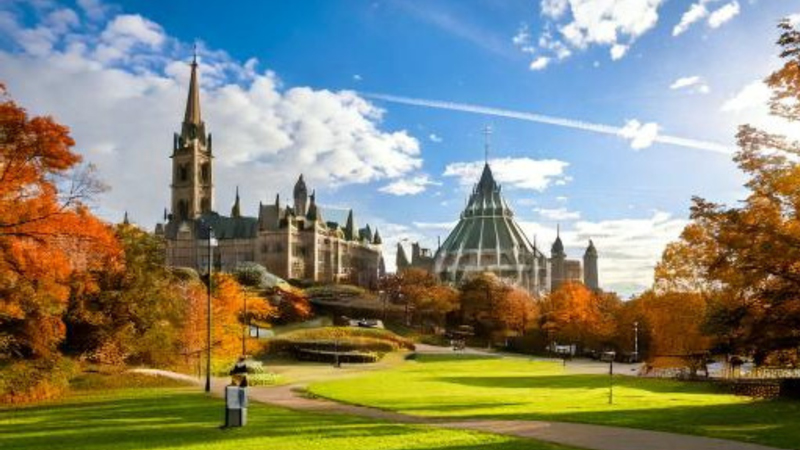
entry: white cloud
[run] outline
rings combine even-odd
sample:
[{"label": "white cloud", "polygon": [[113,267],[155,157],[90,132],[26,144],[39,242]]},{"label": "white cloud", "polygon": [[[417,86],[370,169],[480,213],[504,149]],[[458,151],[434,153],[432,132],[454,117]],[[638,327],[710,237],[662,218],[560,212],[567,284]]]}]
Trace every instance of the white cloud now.
[{"label": "white cloud", "polygon": [[631,141],[631,148],[638,150],[650,147],[658,138],[659,126],[655,122],[642,123],[635,119],[633,119],[626,122],[625,126],[620,130],[619,135],[622,137]]},{"label": "white cloud", "polygon": [[548,65],[550,61],[550,58],[541,56],[533,60],[529,66],[530,70],[536,71],[545,69]]},{"label": "white cloud", "polygon": [[415,227],[423,230],[435,230],[448,231],[453,229],[457,225],[458,221],[441,222],[416,222],[412,222]]},{"label": "white cloud", "polygon": [[[15,39],[18,33],[35,30],[40,24],[27,25],[18,17],[0,27],[0,38],[11,36],[18,47],[0,52],[0,76],[13,96],[33,114],[49,114],[70,127],[77,143],[76,149],[99,167],[100,175],[113,189],[103,196],[101,215],[117,220],[125,209],[140,223],[154,222],[168,203],[172,133],[180,128],[188,83],[190,45],[168,35],[161,26],[141,16],[118,15],[103,22],[48,37],[51,44],[33,48]],[[288,191],[301,171],[318,193],[326,187],[400,178],[422,166],[419,143],[405,131],[384,131],[381,126],[383,111],[354,92],[317,90],[306,87],[284,88],[275,73],[257,70],[254,58],[242,64],[220,50],[209,49],[200,43],[201,108],[209,131],[213,133],[217,198],[232,199],[233,185],[241,184],[244,204],[252,209],[260,199],[272,199],[277,191]],[[216,209],[226,211],[228,204],[217,202]]]},{"label": "white cloud", "polygon": [[788,20],[790,25],[794,27],[797,27],[800,23],[800,13],[796,14],[788,15],[787,20]]},{"label": "white cloud", "polygon": [[[437,109],[459,111],[487,116],[502,117],[587,131],[609,135],[620,136],[623,131],[627,133],[632,130],[620,127],[535,113],[491,107],[480,105],[419,98],[406,97],[388,94],[370,93],[361,93],[365,97],[389,102]],[[719,143],[663,134],[657,134],[654,141],[689,148],[698,149],[728,154],[732,154],[732,149]],[[652,131],[655,124],[649,124],[647,131]]]},{"label": "white cloud", "polygon": [[[489,163],[496,181],[505,187],[543,191],[551,184],[565,179],[564,171],[569,163],[554,159],[540,160],[524,157],[522,158],[502,158],[490,160]],[[478,182],[484,166],[484,161],[475,161],[471,162],[458,162],[447,164],[443,175],[457,177],[462,187],[470,187]]]},{"label": "white cloud", "polygon": [[[629,46],[637,39],[648,31],[655,27],[658,21],[658,10],[664,0],[570,0],[567,5],[561,3],[563,10],[561,14],[556,16],[544,14],[552,19],[553,23],[567,42],[575,48],[584,49],[591,45],[611,46],[611,55],[614,60],[623,57]],[[548,0],[541,2],[543,13],[546,7],[551,9],[552,5],[547,5]],[[568,16],[566,21],[558,20]]]},{"label": "white cloud", "polygon": [[353,80],[358,82],[363,80],[363,77],[359,74],[354,74],[352,78],[353,78]]},{"label": "white cloud", "polygon": [[682,16],[680,21],[673,29],[672,35],[677,36],[684,33],[686,31],[695,23],[701,20],[707,16],[709,12],[705,5],[710,1],[708,0],[701,0],[700,2],[692,4],[686,12]]},{"label": "white cloud", "polygon": [[568,0],[542,0],[541,5],[541,11],[543,15],[552,19],[558,19],[565,14],[569,5]]},{"label": "white cloud", "polygon": [[531,37],[528,25],[523,23],[519,28],[516,34],[512,38],[512,43],[516,46],[523,46],[529,44]]},{"label": "white cloud", "polygon": [[739,112],[750,109],[758,108],[767,104],[771,95],[770,90],[761,80],[750,83],[740,90],[737,94],[730,98],[722,105],[721,110],[724,112]]},{"label": "white cloud", "polygon": [[429,136],[429,140],[432,142],[436,143],[440,143],[443,142],[443,138],[434,133],[431,133]]},{"label": "white cloud", "polygon": [[536,208],[534,211],[544,218],[546,219],[558,221],[568,221],[580,219],[581,215],[579,211],[570,211],[563,207],[559,208],[552,209],[542,208]]},{"label": "white cloud", "polygon": [[614,44],[610,49],[610,53],[611,59],[615,61],[620,59],[624,57],[627,52],[629,48],[627,45],[618,44]]},{"label": "white cloud", "polygon": [[740,13],[740,6],[738,1],[734,0],[711,13],[707,22],[710,27],[714,29],[719,27],[731,20]]},{"label": "white cloud", "polygon": [[703,78],[699,76],[690,76],[686,77],[682,77],[675,80],[670,86],[670,90],[685,90],[691,92],[706,94],[710,92],[710,88]]},{"label": "white cloud", "polygon": [[[562,228],[560,233],[569,258],[578,258],[582,256],[589,239],[593,239],[599,254],[598,262],[601,287],[618,291],[623,294],[630,294],[647,288],[652,285],[654,265],[659,261],[666,244],[677,239],[687,223],[686,220],[676,218],[665,212],[655,211],[650,217],[614,219],[594,222],[590,221],[577,221],[568,229]],[[556,235],[556,230],[534,222],[520,221],[521,226],[531,239],[536,235],[539,246],[547,252]]]},{"label": "white cloud", "polygon": [[794,123],[770,114],[769,105],[771,90],[760,80],[755,80],[742,88],[735,94],[723,103],[720,110],[734,117],[738,123],[746,123],[772,133],[787,136],[795,140],[800,140],[800,128]]},{"label": "white cloud", "polygon": [[740,6],[737,0],[734,0],[711,12],[708,7],[712,4],[720,2],[722,0],[700,0],[695,3],[691,4],[688,9],[684,12],[679,23],[673,28],[672,35],[678,36],[684,33],[695,24],[707,18],[706,22],[709,28],[716,29],[740,13]]},{"label": "white cloud", "polygon": [[413,177],[398,179],[378,189],[381,192],[398,196],[415,195],[424,192],[429,185],[439,185],[440,183],[434,181],[427,175],[418,175]]}]

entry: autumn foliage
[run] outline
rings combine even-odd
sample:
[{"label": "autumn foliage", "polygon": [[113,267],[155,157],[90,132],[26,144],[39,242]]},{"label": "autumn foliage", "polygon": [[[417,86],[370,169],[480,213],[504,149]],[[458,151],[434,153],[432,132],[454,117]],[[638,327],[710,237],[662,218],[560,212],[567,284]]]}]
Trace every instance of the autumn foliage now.
[{"label": "autumn foliage", "polygon": [[[739,150],[733,159],[747,177],[748,196],[734,207],[694,197],[691,212],[691,222],[684,230],[679,241],[668,246],[656,271],[657,297],[680,296],[674,300],[695,310],[697,322],[680,332],[695,336],[697,343],[679,343],[686,337],[676,336],[672,347],[695,349],[701,342],[695,331],[700,326],[713,340],[712,345],[719,351],[752,355],[758,363],[765,362],[773,355],[789,351],[796,354],[800,343],[800,206],[800,166],[796,163],[800,153],[800,143],[744,124],[737,134]],[[800,32],[787,20],[780,24],[779,44],[784,65],[765,80],[772,90],[771,113],[788,122],[800,122]]]},{"label": "autumn foliage", "polygon": [[70,294],[70,279],[77,274],[96,268],[101,261],[113,260],[120,251],[111,228],[90,213],[83,201],[98,188],[89,170],[78,167],[81,157],[71,149],[74,144],[68,129],[48,117],[29,117],[26,111],[11,100],[0,87],[0,172],[0,331],[0,354],[23,358],[49,358],[55,353],[66,332],[63,316],[67,308]]}]

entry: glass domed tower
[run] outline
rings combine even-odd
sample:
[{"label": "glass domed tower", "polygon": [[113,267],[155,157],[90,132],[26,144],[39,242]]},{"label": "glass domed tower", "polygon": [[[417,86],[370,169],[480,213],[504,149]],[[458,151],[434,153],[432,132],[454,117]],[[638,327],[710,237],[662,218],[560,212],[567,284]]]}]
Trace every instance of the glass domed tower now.
[{"label": "glass domed tower", "polygon": [[480,180],[473,190],[457,225],[437,251],[434,260],[434,270],[443,280],[456,283],[473,274],[484,272],[492,272],[501,278],[526,289],[535,294],[542,293],[549,288],[549,265],[546,257],[531,244],[514,218],[514,214],[501,193],[501,189],[494,178],[488,162],[484,166]]}]

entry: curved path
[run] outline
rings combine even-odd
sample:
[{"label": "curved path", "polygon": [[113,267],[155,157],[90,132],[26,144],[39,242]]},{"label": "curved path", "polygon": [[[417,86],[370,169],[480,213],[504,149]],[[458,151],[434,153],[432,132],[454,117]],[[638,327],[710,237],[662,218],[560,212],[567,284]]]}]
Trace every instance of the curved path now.
[{"label": "curved path", "polygon": [[[303,393],[304,385],[285,385],[272,387],[251,387],[248,394],[251,400],[296,410],[325,413],[344,414],[408,424],[417,424],[443,428],[464,429],[533,439],[592,450],[780,450],[773,447],[728,440],[637,429],[563,422],[506,420],[462,420],[440,419],[414,416],[373,408],[341,403],[325,399],[309,397]],[[201,381],[194,377],[173,372],[153,369],[133,369],[133,372],[164,376],[201,385]],[[212,392],[221,397],[228,379],[214,378],[212,382]]]}]

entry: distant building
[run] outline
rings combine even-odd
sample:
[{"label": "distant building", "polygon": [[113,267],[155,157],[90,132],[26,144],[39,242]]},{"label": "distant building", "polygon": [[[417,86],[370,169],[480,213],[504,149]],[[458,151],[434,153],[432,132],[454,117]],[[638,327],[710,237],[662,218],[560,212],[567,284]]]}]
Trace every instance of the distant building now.
[{"label": "distant building", "polygon": [[368,226],[358,229],[351,209],[344,224],[324,220],[325,211],[316,204],[316,195],[314,191],[310,193],[301,174],[294,187],[293,206],[283,205],[277,195],[273,204],[259,204],[258,217],[247,217],[242,214],[238,190],[229,216],[224,216],[214,211],[213,158],[212,135],[207,133],[201,116],[197,64],[193,60],[185,115],[180,134],[176,133],[173,138],[171,200],[170,212],[165,211],[165,222],[156,225],[156,233],[164,236],[166,241],[166,260],[169,265],[192,267],[203,271],[207,267],[209,226],[219,244],[212,253],[216,268],[229,269],[242,262],[257,262],[281,278],[306,280],[318,282],[348,282],[374,288],[385,270],[381,251],[382,241],[379,232]]},{"label": "distant building", "polygon": [[398,270],[414,267],[423,268],[439,275],[442,280],[458,284],[466,278],[477,273],[490,272],[507,281],[523,288],[535,295],[542,295],[556,289],[565,281],[580,281],[593,290],[599,290],[597,262],[597,252],[591,240],[583,259],[583,268],[580,260],[568,260],[559,233],[551,248],[549,259],[527,237],[514,218],[514,213],[504,198],[487,161],[478,184],[474,188],[456,226],[433,256],[428,249],[421,249],[417,243],[412,244],[412,256],[410,261],[403,246],[398,243],[397,262]]}]

